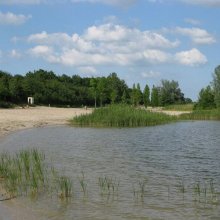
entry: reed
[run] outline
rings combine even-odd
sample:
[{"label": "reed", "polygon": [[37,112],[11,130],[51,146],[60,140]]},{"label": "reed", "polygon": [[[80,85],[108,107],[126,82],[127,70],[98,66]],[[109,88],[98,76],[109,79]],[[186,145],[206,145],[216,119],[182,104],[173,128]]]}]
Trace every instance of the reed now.
[{"label": "reed", "polygon": [[110,105],[110,106],[98,109],[95,109],[92,114],[77,116],[71,120],[71,124],[74,125],[80,126],[109,127],[131,127],[150,126],[168,123],[176,120],[176,117],[163,114],[164,113],[156,113],[147,111],[143,109],[139,109],[128,105],[118,104],[120,105]]},{"label": "reed", "polygon": [[12,156],[7,153],[2,154],[0,157],[0,174],[4,180],[4,185],[6,190],[10,195],[15,196],[19,194],[27,193],[29,192],[34,193],[32,192],[37,192],[41,185],[42,188],[45,177],[45,168],[43,168],[44,164],[44,154],[40,153],[35,149],[31,150],[22,150],[18,153]]},{"label": "reed", "polygon": [[220,120],[220,109],[213,109],[211,110],[196,110],[191,113],[183,114],[179,117],[179,119],[184,120]]},{"label": "reed", "polygon": [[98,183],[101,193],[101,195],[115,195],[115,193],[118,194],[119,189],[120,181],[119,181],[115,178],[113,178],[105,176],[103,177],[99,177],[98,179]]},{"label": "reed", "polygon": [[59,177],[56,171],[52,168],[48,170],[47,166],[45,164],[45,155],[37,149],[33,149],[29,150],[22,150],[12,156],[8,153],[4,153],[0,155],[0,176],[2,180],[3,178],[2,184],[7,193],[11,197],[15,197],[21,195],[27,195],[36,196],[44,192],[44,194],[53,189],[57,189],[61,198],[71,197],[72,191],[72,184],[71,180],[67,177]]},{"label": "reed", "polygon": [[141,199],[142,203],[146,194],[146,180],[139,180],[138,183],[132,185],[132,190],[134,198],[139,201],[139,199]]},{"label": "reed", "polygon": [[87,194],[87,183],[86,182],[84,173],[82,171],[82,175],[83,176],[79,177],[79,181],[82,191],[85,197]]},{"label": "reed", "polygon": [[59,185],[59,194],[58,194],[61,199],[67,198],[72,196],[72,190],[73,186],[72,182],[69,177],[63,176],[61,176],[58,181]]}]

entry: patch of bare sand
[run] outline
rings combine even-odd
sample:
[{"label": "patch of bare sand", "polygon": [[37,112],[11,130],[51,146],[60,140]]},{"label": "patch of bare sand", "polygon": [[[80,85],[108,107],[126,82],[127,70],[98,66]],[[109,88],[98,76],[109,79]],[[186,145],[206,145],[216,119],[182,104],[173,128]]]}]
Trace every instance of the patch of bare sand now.
[{"label": "patch of bare sand", "polygon": [[164,109],[159,107],[155,108],[151,108],[151,107],[147,109],[152,112],[162,113],[173,116],[180,116],[181,114],[190,113],[192,112],[190,111],[180,111],[166,110],[162,110]]},{"label": "patch of bare sand", "polygon": [[4,135],[17,130],[29,128],[34,127],[38,127],[48,125],[58,125],[67,124],[69,119],[73,118],[73,117],[78,115],[91,113],[92,111],[91,109],[75,108],[64,108],[42,107],[36,107],[34,108],[29,108],[21,109],[23,108],[9,109],[0,109],[0,136]]}]

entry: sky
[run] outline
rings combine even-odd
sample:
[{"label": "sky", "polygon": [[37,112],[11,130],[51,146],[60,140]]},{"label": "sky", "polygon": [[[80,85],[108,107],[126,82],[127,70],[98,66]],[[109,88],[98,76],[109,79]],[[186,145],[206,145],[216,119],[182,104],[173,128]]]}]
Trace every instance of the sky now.
[{"label": "sky", "polygon": [[66,74],[70,76],[77,74],[84,77],[106,76],[113,72],[117,73],[120,78],[125,80],[130,87],[135,83],[140,83],[142,90],[147,83],[150,87],[154,85],[159,86],[162,79],[178,81],[181,89],[186,97],[197,100],[199,91],[211,82],[214,70],[220,63],[220,28],[219,24],[220,16],[220,0],[0,0],[0,70],[15,74],[25,75],[27,72],[42,69],[54,72],[59,75]]}]

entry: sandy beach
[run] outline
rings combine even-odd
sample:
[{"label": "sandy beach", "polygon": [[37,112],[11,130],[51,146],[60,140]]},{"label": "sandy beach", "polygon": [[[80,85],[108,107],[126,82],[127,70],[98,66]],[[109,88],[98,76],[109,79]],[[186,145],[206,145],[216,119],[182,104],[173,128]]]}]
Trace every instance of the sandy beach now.
[{"label": "sandy beach", "polygon": [[[68,124],[68,120],[72,118],[77,115],[92,113],[92,109],[76,108],[65,108],[43,107],[35,107],[33,108],[27,108],[21,109],[23,108],[9,109],[0,109],[0,137],[15,131],[28,128],[45,126],[48,125],[57,125]],[[189,112],[171,111],[165,111],[160,108],[150,108],[149,110],[153,112],[162,112],[166,114],[173,115],[178,115]]]},{"label": "sandy beach", "polygon": [[76,108],[65,108],[43,107],[35,107],[33,108],[27,108],[21,109],[23,108],[9,109],[0,109],[0,136],[2,136],[18,130],[35,127],[39,127],[49,125],[58,125],[67,124],[69,119],[73,118],[74,116],[84,114],[91,113],[92,109]]}]

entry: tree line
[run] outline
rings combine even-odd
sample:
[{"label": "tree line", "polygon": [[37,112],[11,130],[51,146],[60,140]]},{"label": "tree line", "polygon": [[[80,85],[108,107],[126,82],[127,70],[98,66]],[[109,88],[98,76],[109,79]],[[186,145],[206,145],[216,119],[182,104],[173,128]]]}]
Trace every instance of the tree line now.
[{"label": "tree line", "polygon": [[198,101],[195,106],[196,109],[207,109],[220,108],[220,65],[216,67],[213,74],[213,79],[211,83],[206,87],[201,89],[201,90],[199,93]]},{"label": "tree line", "polygon": [[147,84],[142,92],[139,83],[134,84],[132,88],[129,88],[125,81],[119,78],[116,73],[112,73],[105,77],[85,77],[83,78],[77,75],[69,76],[64,74],[60,76],[51,71],[47,71],[40,69],[36,71],[29,72],[25,75],[12,75],[4,71],[0,71],[0,107],[6,107],[12,104],[21,105],[27,103],[27,97],[31,96],[35,98],[35,103],[40,105],[63,106],[101,106],[112,103],[127,103],[136,106],[141,105],[150,106],[163,106],[173,104],[181,104],[191,102],[191,100],[184,97],[184,95],[181,90],[177,81],[162,80],[160,86],[154,86],[151,90]]}]

